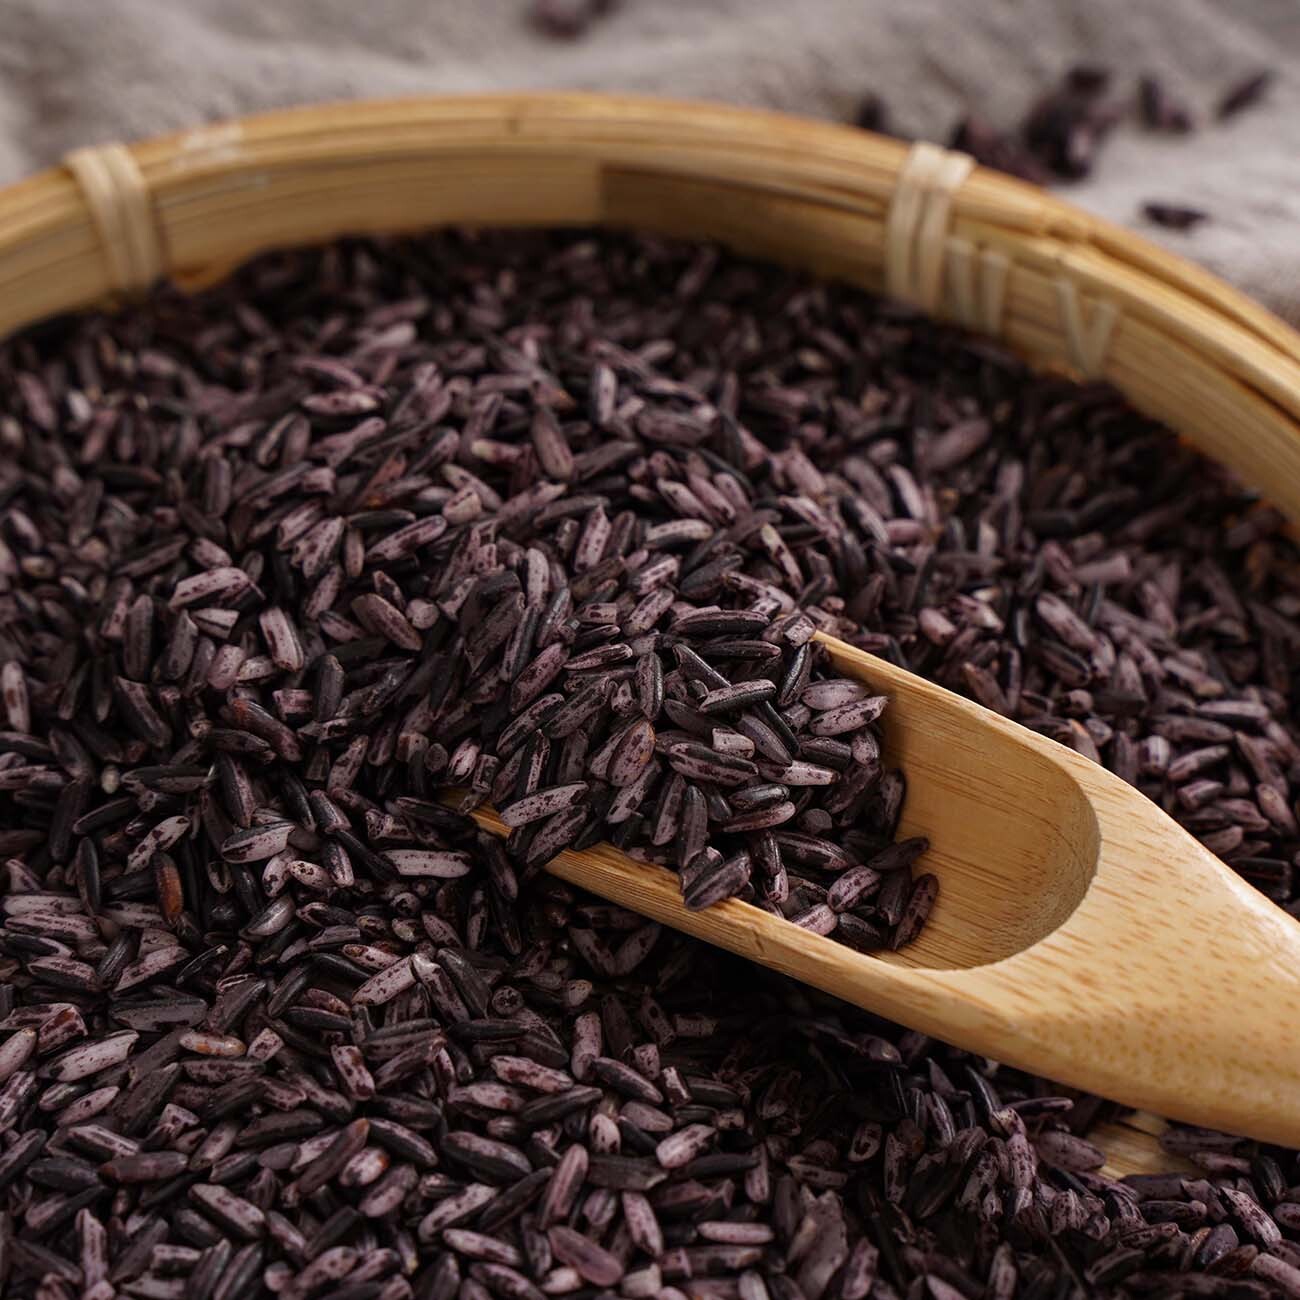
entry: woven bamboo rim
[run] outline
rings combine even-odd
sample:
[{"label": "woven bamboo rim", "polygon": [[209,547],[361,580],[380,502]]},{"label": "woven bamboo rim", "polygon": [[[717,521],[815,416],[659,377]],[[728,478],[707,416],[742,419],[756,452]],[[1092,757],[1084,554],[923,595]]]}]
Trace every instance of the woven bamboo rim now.
[{"label": "woven bamboo rim", "polygon": [[410,230],[451,223],[640,225],[687,236],[719,239],[746,251],[910,297],[939,314],[987,331],[1036,361],[1111,381],[1137,405],[1258,485],[1294,520],[1300,513],[1300,335],[1217,278],[1033,187],[976,167],[967,174],[941,150],[909,147],[853,129],[714,105],[580,93],[446,98],[330,105],[269,114],[85,156],[7,189],[0,206],[0,332],[141,287],[159,271],[200,284],[268,246],[326,240],[342,233]]},{"label": "woven bamboo rim", "polygon": [[[1113,383],[1136,405],[1257,485],[1293,520],[1300,520],[1300,334],[1216,277],[1054,197],[934,146],[905,144],[841,126],[709,104],[566,93],[437,98],[328,105],[274,113],[134,144],[79,151],[57,168],[0,191],[0,335],[49,316],[141,291],[162,274],[193,287],[216,280],[256,252],[349,234],[409,231],[449,224],[634,226],[710,240],[893,295],[997,338],[1036,363]],[[1169,1167],[1151,1138],[1160,1121],[1140,1116],[1105,1135],[1113,1169]]]}]

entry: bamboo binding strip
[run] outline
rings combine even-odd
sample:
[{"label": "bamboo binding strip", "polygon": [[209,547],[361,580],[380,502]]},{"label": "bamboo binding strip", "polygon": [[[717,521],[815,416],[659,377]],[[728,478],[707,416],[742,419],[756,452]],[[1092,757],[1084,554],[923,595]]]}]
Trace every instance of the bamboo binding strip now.
[{"label": "bamboo binding strip", "polygon": [[[929,314],[944,312],[968,327],[998,337],[1012,262],[1005,253],[977,246],[950,233],[949,222],[954,196],[976,165],[970,157],[924,142],[913,145],[900,169],[885,224],[884,253],[886,288],[891,297],[913,304]],[[1087,378],[1102,376],[1109,341],[1120,316],[1118,305],[1106,298],[1096,302],[1087,321],[1078,286],[1063,272],[1054,280],[1066,357],[1071,367]]]},{"label": "bamboo binding strip", "polygon": [[[165,273],[187,283],[203,281],[270,247],[325,241],[343,234],[394,233],[450,224],[635,226],[730,244],[741,251],[832,275],[997,337],[1029,359],[1113,383],[1137,406],[1255,483],[1295,520],[1300,520],[1300,334],[1210,274],[1031,186],[975,166],[966,157],[929,145],[907,146],[851,128],[719,105],[573,93],[450,97],[328,105],[279,112],[139,143],[76,151],[58,168],[0,191],[0,334],[117,295],[139,293]],[[1140,1118],[1106,1144],[1129,1169],[1165,1165]]]},{"label": "bamboo binding strip", "polygon": [[147,185],[130,150],[120,143],[78,149],[66,155],[64,162],[77,180],[102,244],[111,287],[115,292],[127,295],[142,293],[161,277],[165,268],[162,246]]},{"label": "bamboo binding strip", "polygon": [[1103,300],[1096,303],[1089,320],[1085,323],[1083,306],[1078,288],[1069,278],[1063,275],[1054,282],[1065,336],[1067,356],[1072,366],[1088,379],[1104,375],[1106,353],[1120,312],[1113,301]]},{"label": "bamboo binding strip", "polygon": [[972,241],[951,234],[950,216],[954,195],[976,166],[969,156],[922,142],[912,146],[900,170],[885,222],[885,287],[891,296],[935,315],[947,305],[948,313],[964,326],[995,336],[1000,334],[1011,258],[997,250],[977,247]]}]

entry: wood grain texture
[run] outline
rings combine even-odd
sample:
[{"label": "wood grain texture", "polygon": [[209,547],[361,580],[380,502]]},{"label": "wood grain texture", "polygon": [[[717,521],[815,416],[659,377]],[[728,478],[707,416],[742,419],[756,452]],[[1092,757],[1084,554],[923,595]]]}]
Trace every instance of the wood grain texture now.
[{"label": "wood grain texture", "polygon": [[1113,1177],[1154,1172],[1183,1174],[1190,1178],[1203,1177],[1203,1172],[1184,1158],[1166,1152],[1159,1146],[1159,1134],[1168,1126],[1164,1120],[1149,1113],[1137,1112],[1120,1120],[1100,1125],[1088,1134],[1088,1139],[1103,1150],[1108,1158],[1103,1171]]},{"label": "wood grain texture", "polygon": [[[1084,776],[1106,777],[1066,750],[1024,749],[1014,788],[991,784],[992,763],[968,739],[970,719],[890,681],[889,665],[863,665],[896,696],[895,737],[912,779],[908,821],[934,835],[943,893],[932,927],[908,954],[845,963],[844,949],[800,933],[796,944],[749,908],[736,928],[751,955],[953,1038],[1003,1044],[1006,1059],[1083,1065],[1074,1075],[1115,1096],[1300,1140],[1294,1108],[1297,1048],[1295,928],[1165,819],[1121,789],[1079,794]],[[881,290],[885,220],[907,147],[851,128],[717,105],[583,94],[532,94],[336,104],[269,114],[131,145],[166,268],[189,287],[213,281],[256,252],[348,234],[410,231],[449,223],[636,226],[704,239]],[[1110,302],[1120,314],[1100,371],[1136,405],[1257,484],[1294,519],[1300,518],[1300,335],[1212,275],[1026,184],[977,168],[953,196],[951,237],[1010,264],[998,337],[1034,362],[1061,367],[1068,361],[1058,282],[1073,284],[1085,313]],[[109,255],[71,172],[57,168],[0,192],[0,333],[105,300],[113,283]],[[1144,1122],[1116,1130],[1114,1159],[1127,1168],[1167,1166]],[[676,924],[675,884],[637,867],[626,889]],[[556,866],[602,893],[621,884],[617,864]],[[690,920],[693,931],[715,939],[737,903]],[[1169,1058],[1173,1072],[1164,1084],[1141,1074],[1152,1053]],[[956,316],[960,297],[948,285],[938,314]],[[1117,980],[1102,981],[1100,957],[1111,956]],[[1222,922],[1219,899],[1237,920]]]}]

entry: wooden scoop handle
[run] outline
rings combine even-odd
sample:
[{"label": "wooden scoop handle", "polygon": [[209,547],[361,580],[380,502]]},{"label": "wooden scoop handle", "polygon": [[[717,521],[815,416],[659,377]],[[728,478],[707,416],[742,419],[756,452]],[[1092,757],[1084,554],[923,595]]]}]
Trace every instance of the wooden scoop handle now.
[{"label": "wooden scoop handle", "polygon": [[[1279,1008],[1300,1008],[1300,926],[1242,882],[1237,907],[1215,908],[1233,882],[1212,858],[1204,871],[1127,855],[1143,847],[1130,839],[1123,851],[1112,841],[1090,892],[1070,923],[1029,950],[988,966],[948,970],[916,969],[862,954],[733,898],[697,913],[684,908],[675,874],[634,860],[607,845],[558,855],[545,869],[573,885],[858,1005],[976,1052],[1083,1089],[1181,1120],[1294,1146],[1300,1144],[1300,1018]],[[1163,867],[1190,892],[1204,886],[1203,902],[1170,917],[1171,891],[1147,877]],[[473,813],[482,828],[503,836],[507,829],[489,808]],[[1224,930],[1238,928],[1225,946]]]},{"label": "wooden scoop handle", "polygon": [[[890,694],[890,750],[910,780],[904,830],[934,835],[931,860],[942,878],[938,909],[918,941],[900,952],[865,955],[734,898],[697,913],[684,908],[677,876],[604,846],[558,855],[547,871],[622,906],[956,1045],[1142,1109],[1291,1146],[1300,1146],[1300,924],[1246,884],[1143,795],[1083,756],[903,670],[824,636],[836,668]],[[507,833],[495,812],[482,808],[473,816],[489,832]]]}]

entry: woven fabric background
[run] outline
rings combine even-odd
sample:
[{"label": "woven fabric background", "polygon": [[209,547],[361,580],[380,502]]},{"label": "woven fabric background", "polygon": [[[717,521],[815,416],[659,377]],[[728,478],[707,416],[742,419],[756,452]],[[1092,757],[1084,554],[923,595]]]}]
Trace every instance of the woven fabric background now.
[{"label": "woven fabric background", "polygon": [[[884,97],[900,130],[945,141],[956,118],[973,108],[999,126],[1011,125],[1072,61],[1100,62],[1114,68],[1117,93],[1130,96],[1139,73],[1154,71],[1197,108],[1203,128],[1189,137],[1155,136],[1128,122],[1108,141],[1092,179],[1066,187],[1074,201],[1203,262],[1292,320],[1300,320],[1300,0],[623,0],[579,42],[547,39],[525,22],[523,0],[80,0],[8,0],[0,46],[0,182],[51,164],[74,145],[146,135],[274,106],[350,97],[519,88],[623,89],[763,105],[845,120],[866,90]],[[1211,107],[1227,86],[1262,66],[1279,74],[1264,103],[1226,124],[1212,122]],[[1150,198],[1204,208],[1211,219],[1187,234],[1161,230],[1140,219],[1140,205]]]}]

